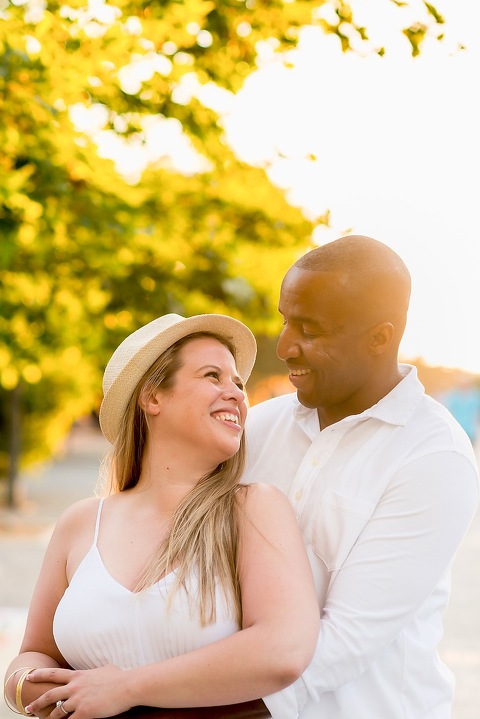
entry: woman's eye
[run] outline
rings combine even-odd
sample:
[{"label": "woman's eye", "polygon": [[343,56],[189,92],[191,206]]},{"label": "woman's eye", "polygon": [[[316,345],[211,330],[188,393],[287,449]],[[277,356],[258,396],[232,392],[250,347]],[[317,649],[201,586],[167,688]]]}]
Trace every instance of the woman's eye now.
[{"label": "woman's eye", "polygon": [[215,371],[211,370],[213,371],[210,371],[204,376],[208,377],[212,377],[218,380],[219,378],[219,373]]}]

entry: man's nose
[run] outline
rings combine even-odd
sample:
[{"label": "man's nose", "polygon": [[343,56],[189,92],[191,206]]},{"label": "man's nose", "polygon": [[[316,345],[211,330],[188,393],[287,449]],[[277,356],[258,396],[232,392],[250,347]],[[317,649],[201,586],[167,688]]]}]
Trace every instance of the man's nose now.
[{"label": "man's nose", "polygon": [[277,354],[280,359],[287,362],[289,359],[298,358],[300,354],[300,349],[293,333],[288,327],[284,327],[279,337],[277,345]]}]

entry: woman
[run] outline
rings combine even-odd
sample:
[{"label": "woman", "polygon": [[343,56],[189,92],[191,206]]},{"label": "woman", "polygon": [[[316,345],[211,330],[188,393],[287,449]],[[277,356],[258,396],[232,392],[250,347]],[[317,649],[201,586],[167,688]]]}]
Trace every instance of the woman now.
[{"label": "woman", "polygon": [[[239,485],[244,462],[243,429],[247,410],[243,385],[250,373],[257,353],[254,337],[244,324],[223,315],[202,315],[186,318],[171,314],[153,321],[126,338],[114,353],[106,368],[100,422],[103,433],[113,446],[109,464],[109,490],[105,499],[91,498],[75,504],[62,515],[54,531],[33,597],[20,653],[8,669],[4,694],[20,713],[62,719],[67,714],[76,719],[113,716],[137,705],[168,707],[210,706],[242,702],[271,694],[295,681],[311,659],[317,638],[319,614],[309,566],[297,524],[287,500],[279,491],[267,485]],[[287,707],[282,694],[279,711],[271,710],[274,716],[296,717],[295,707]]]}]

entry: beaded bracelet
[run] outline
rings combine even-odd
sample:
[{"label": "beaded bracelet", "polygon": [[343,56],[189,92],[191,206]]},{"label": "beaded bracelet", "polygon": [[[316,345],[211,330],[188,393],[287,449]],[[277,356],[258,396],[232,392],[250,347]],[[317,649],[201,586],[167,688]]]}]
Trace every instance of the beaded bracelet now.
[{"label": "beaded bracelet", "polygon": [[[25,679],[28,674],[36,668],[34,667],[19,667],[12,672],[7,678],[4,683],[4,698],[5,702],[9,709],[15,713],[28,716],[32,716],[27,714],[26,714],[22,704],[21,706],[21,686],[20,689],[20,705],[22,710],[13,706],[9,699],[7,695],[7,687],[8,683],[12,677],[20,671],[24,670],[25,674],[21,676],[21,680],[23,676],[22,686]],[[15,695],[17,701],[18,691],[18,682]]]}]

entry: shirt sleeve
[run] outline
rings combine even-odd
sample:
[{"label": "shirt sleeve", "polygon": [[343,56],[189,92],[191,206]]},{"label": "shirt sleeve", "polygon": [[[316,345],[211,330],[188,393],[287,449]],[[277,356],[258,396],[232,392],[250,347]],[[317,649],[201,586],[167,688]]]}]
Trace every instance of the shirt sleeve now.
[{"label": "shirt sleeve", "polygon": [[448,570],[478,506],[479,492],[477,472],[468,459],[452,451],[447,451],[420,458],[401,469],[390,483],[371,517],[333,581],[324,608],[316,651],[311,664],[297,683],[297,696],[301,706],[308,695],[316,701],[322,693],[335,690],[360,676],[399,634],[421,607]]}]

